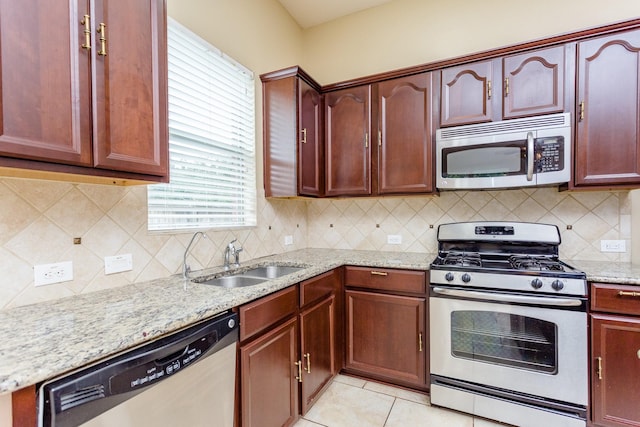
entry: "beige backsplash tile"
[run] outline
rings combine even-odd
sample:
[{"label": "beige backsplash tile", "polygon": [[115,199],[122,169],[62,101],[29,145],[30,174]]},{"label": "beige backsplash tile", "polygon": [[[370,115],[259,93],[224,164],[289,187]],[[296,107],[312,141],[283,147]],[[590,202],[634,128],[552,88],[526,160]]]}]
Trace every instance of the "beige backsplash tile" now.
[{"label": "beige backsplash tile", "polygon": [[[439,196],[327,199],[257,199],[258,227],[207,232],[208,240],[200,239],[192,248],[188,260],[194,270],[222,264],[225,245],[235,237],[243,248],[241,261],[307,247],[322,248],[403,251],[431,253],[437,251],[436,232],[438,224],[469,220],[500,220],[549,222],[560,226],[563,241],[560,251],[562,258],[629,261],[632,254],[604,254],[599,251],[600,239],[626,239],[630,251],[633,220],[628,192],[595,192],[583,193],[559,192],[551,187],[521,190],[442,192]],[[149,233],[146,228],[146,187],[117,187],[4,178],[0,183],[0,309],[131,284],[182,272],[182,254],[193,233]],[[39,287],[33,285],[33,264],[69,261],[74,262],[74,281]],[[134,268],[131,272],[104,275],[104,255],[133,254]],[[402,245],[388,245],[388,234],[402,235]],[[294,245],[284,246],[285,235],[293,235]],[[82,237],[82,245],[73,245],[73,237]]]}]

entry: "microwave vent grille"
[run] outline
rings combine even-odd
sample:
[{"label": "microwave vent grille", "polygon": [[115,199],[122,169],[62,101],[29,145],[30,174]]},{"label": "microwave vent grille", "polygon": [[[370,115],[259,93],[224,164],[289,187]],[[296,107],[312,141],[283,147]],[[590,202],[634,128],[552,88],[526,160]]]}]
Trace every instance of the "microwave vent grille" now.
[{"label": "microwave vent grille", "polygon": [[439,129],[439,139],[449,139],[473,136],[480,136],[488,134],[504,133],[508,132],[536,130],[541,128],[562,127],[569,125],[569,114],[565,113],[522,119],[518,119],[487,123]]}]

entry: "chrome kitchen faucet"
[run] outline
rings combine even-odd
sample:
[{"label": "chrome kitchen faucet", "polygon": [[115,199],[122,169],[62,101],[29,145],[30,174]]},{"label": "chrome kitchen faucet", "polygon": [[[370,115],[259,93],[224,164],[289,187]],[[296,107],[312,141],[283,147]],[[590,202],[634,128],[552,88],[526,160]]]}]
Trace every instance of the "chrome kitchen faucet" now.
[{"label": "chrome kitchen faucet", "polygon": [[244,249],[241,247],[237,248],[233,245],[238,240],[234,238],[227,246],[225,250],[224,257],[224,269],[229,270],[230,268],[231,256],[235,257],[234,258],[234,267],[240,267],[240,262],[239,258],[240,256],[240,252]]}]

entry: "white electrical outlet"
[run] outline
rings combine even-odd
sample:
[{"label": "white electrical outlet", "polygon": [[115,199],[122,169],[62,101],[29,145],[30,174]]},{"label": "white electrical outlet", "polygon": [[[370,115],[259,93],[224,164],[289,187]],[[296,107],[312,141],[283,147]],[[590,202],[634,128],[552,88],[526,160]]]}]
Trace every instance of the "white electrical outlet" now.
[{"label": "white electrical outlet", "polygon": [[133,270],[132,261],[132,254],[124,254],[122,255],[110,256],[104,258],[105,268],[105,275],[128,271]]},{"label": "white electrical outlet", "polygon": [[63,262],[48,264],[43,264],[34,266],[34,282],[35,286],[39,286],[69,281],[73,280],[73,265],[71,261]]},{"label": "white electrical outlet", "polygon": [[391,245],[397,245],[402,244],[402,235],[388,235],[387,238],[387,243]]},{"label": "white electrical outlet", "polygon": [[622,252],[620,253],[626,252],[626,244],[625,240],[601,240],[601,252]]},{"label": "white electrical outlet", "polygon": [[284,244],[287,245],[292,245],[293,243],[293,236],[291,235],[286,235],[284,238]]}]

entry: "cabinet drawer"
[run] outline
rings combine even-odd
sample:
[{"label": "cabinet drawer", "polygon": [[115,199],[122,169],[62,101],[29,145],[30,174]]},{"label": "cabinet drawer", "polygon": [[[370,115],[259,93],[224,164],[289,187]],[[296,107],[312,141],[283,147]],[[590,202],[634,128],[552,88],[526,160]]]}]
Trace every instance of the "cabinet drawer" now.
[{"label": "cabinet drawer", "polygon": [[336,269],[325,273],[300,283],[300,308],[310,303],[329,296],[333,293],[338,291],[340,283],[340,277],[339,270]]},{"label": "cabinet drawer", "polygon": [[296,313],[298,304],[297,291],[297,286],[292,286],[247,304],[240,307],[239,311],[240,325],[240,340],[243,341],[263,331],[268,329],[277,322]]},{"label": "cabinet drawer", "polygon": [[592,283],[591,288],[591,310],[623,314],[640,315],[640,286],[620,285],[614,284]]},{"label": "cabinet drawer", "polygon": [[422,271],[403,270],[365,267],[358,267],[348,266],[345,271],[345,285],[350,286],[371,289],[416,293],[422,294],[426,293],[426,273]]}]

